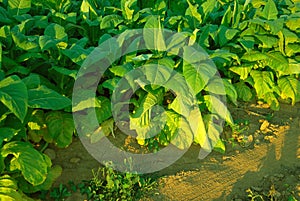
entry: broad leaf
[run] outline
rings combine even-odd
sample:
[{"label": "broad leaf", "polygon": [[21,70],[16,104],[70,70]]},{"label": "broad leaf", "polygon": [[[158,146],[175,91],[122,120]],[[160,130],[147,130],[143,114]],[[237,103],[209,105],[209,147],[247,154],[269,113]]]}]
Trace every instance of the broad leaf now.
[{"label": "broad leaf", "polygon": [[283,77],[278,80],[278,86],[280,87],[281,91],[281,98],[285,99],[290,98],[291,98],[292,102],[292,105],[294,105],[296,101],[300,101],[300,81],[298,80],[293,76],[289,76],[287,77]]},{"label": "broad leaf", "polygon": [[31,0],[8,0],[8,10],[11,15],[21,15],[27,13],[29,10],[30,12],[31,6]]},{"label": "broad leaf", "polygon": [[144,27],[143,32],[143,37],[145,41],[146,45],[146,47],[150,50],[161,51],[165,51],[166,49],[166,47],[163,33],[162,29],[163,30],[160,22],[160,18],[157,16],[152,16],[150,17],[149,17]]},{"label": "broad leaf", "polygon": [[254,96],[250,88],[251,87],[248,87],[245,83],[241,81],[242,82],[235,83],[234,85],[236,89],[238,96],[239,99],[245,101],[250,101],[253,97]]},{"label": "broad leaf", "polygon": [[207,105],[208,110],[212,113],[216,114],[226,121],[228,124],[233,125],[233,120],[229,111],[225,104],[215,96],[211,95],[205,95],[204,97],[206,105]]},{"label": "broad leaf", "polygon": [[118,15],[114,14],[110,15],[108,15],[104,17],[103,18],[101,22],[100,27],[102,29],[108,29],[117,27],[118,25],[124,21],[122,17]]},{"label": "broad leaf", "polygon": [[55,143],[58,147],[63,148],[68,146],[72,142],[72,138],[74,130],[75,129],[73,120],[72,115],[67,113],[57,111],[53,111],[46,114],[46,122],[48,129],[48,136],[44,136],[45,140],[50,143]]},{"label": "broad leaf", "polygon": [[[200,110],[198,107],[195,107],[190,113],[188,117],[186,117],[186,121],[187,120],[193,135],[193,141],[201,145],[201,148],[208,152],[210,152],[212,149],[211,144],[209,141],[205,127]],[[181,121],[180,123],[182,123]]]},{"label": "broad leaf", "polygon": [[5,127],[1,127],[0,130],[0,145],[1,147],[3,142],[8,142],[16,135],[17,135],[20,130],[12,129],[14,128]]},{"label": "broad leaf", "polygon": [[23,122],[26,115],[27,114],[28,98],[27,90],[25,85],[18,77],[14,75],[6,78],[0,81],[0,101],[13,113]]},{"label": "broad leaf", "polygon": [[21,49],[28,51],[35,52],[39,51],[39,45],[38,43],[39,37],[34,35],[32,36],[27,36],[21,32],[21,25],[16,25],[18,26],[13,27],[11,31],[12,36],[14,43],[15,41],[16,46],[20,48]]},{"label": "broad leaf", "polygon": [[186,80],[190,86],[193,90],[194,94],[198,94],[205,86],[208,82],[214,75],[216,73],[216,69],[213,66],[213,65],[207,62],[202,62],[190,64],[184,61],[183,68],[183,74],[186,79]]},{"label": "broad leaf", "polygon": [[8,175],[2,175],[0,178],[0,196],[1,200],[6,201],[12,201],[23,200],[22,196],[18,191],[18,186],[16,181]]},{"label": "broad leaf", "polygon": [[13,157],[10,162],[10,168],[12,171],[15,170],[20,170],[25,179],[30,183],[34,185],[38,185],[43,183],[45,180],[48,172],[47,171],[47,163],[41,153],[34,149],[30,143],[13,141],[6,144],[2,147],[1,153],[2,157],[6,157],[11,154]]},{"label": "broad leaf", "polygon": [[245,80],[247,78],[253,67],[252,65],[244,65],[240,66],[234,66],[229,68],[231,69],[228,69],[235,73],[239,75],[240,75],[240,79]]},{"label": "broad leaf", "polygon": [[266,71],[262,71],[252,70],[250,74],[254,81],[254,87],[257,93],[258,97],[259,98],[263,98],[265,94],[269,92],[273,92],[274,84],[274,76],[272,72]]},{"label": "broad leaf", "polygon": [[262,13],[262,17],[263,17],[268,20],[273,20],[277,19],[278,12],[277,7],[273,0],[268,0],[268,1],[265,6]]},{"label": "broad leaf", "polygon": [[51,89],[50,89],[43,85],[42,85],[37,88],[31,89],[28,90],[28,103],[29,107],[34,108],[40,108],[45,109],[58,110],[63,109],[71,105],[71,100],[68,98],[62,95]]}]

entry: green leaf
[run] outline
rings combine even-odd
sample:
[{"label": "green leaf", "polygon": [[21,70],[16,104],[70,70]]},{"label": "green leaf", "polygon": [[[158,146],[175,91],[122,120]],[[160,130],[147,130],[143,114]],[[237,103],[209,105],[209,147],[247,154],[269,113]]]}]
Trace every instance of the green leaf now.
[{"label": "green leaf", "polygon": [[58,24],[52,23],[50,24],[46,27],[46,28],[44,32],[45,35],[51,37],[53,39],[58,39],[60,41],[67,41],[68,37],[68,36],[65,32],[65,31],[64,27],[63,27]]},{"label": "green leaf", "polygon": [[160,17],[158,16],[150,16],[145,24],[143,31],[143,37],[145,41],[146,47],[150,50],[161,51],[165,51],[166,49],[166,47],[164,37],[162,30],[162,27],[160,21]]},{"label": "green leaf", "polygon": [[26,86],[17,76],[13,75],[13,76],[8,77],[0,81],[0,101],[17,117],[23,122],[27,113],[28,100],[28,96]]},{"label": "green leaf", "polygon": [[278,40],[278,38],[274,36],[264,35],[260,35],[258,34],[254,36],[259,40],[259,42],[260,40],[262,44],[259,45],[259,47],[266,48],[274,48],[272,47],[277,46]]},{"label": "green leaf", "polygon": [[63,49],[62,52],[65,55],[69,58],[75,63],[79,65],[81,65],[88,56],[94,49],[93,47],[89,47],[88,49],[84,49],[81,45],[75,44],[73,44],[70,49]]},{"label": "green leaf", "polygon": [[72,110],[74,112],[76,112],[87,109],[88,108],[97,108],[97,107],[101,108],[101,102],[98,98],[92,97],[91,97],[87,99],[82,101],[79,103],[75,105],[73,105]]},{"label": "green leaf", "polygon": [[121,0],[121,5],[122,13],[126,20],[132,20],[134,11],[134,9],[129,9],[138,2],[136,1],[138,0]]},{"label": "green leaf", "polygon": [[189,0],[187,0],[189,6],[187,10],[186,11],[185,16],[188,18],[190,18],[191,23],[190,25],[194,28],[198,27],[202,22],[202,18],[200,13],[198,11],[198,4],[194,5],[191,4]]},{"label": "green leaf", "polygon": [[72,142],[72,138],[74,130],[75,129],[73,120],[72,115],[64,112],[56,111],[52,111],[46,114],[46,122],[48,129],[48,133],[49,135],[44,137],[47,142],[51,143],[55,143],[58,147],[63,148],[68,146]]},{"label": "green leaf", "polygon": [[[214,76],[216,72],[216,68],[211,63],[207,62],[203,62],[195,63],[191,64],[185,61],[184,60],[183,67],[183,74],[187,82],[193,90],[194,93],[197,94],[203,89],[210,79]],[[197,54],[194,54],[194,56],[197,56]]]},{"label": "green leaf", "polygon": [[225,150],[224,144],[220,144],[220,136],[223,130],[223,127],[214,122],[215,120],[217,121],[220,119],[215,115],[212,114],[208,114],[203,117],[204,124],[205,122],[205,127],[207,131],[207,135],[211,143],[212,148],[217,149],[222,152],[222,151],[226,151]]},{"label": "green leaf", "polygon": [[222,24],[219,28],[218,33],[218,37],[219,37],[218,39],[220,46],[224,46],[227,42],[234,38],[235,36],[239,31],[240,30],[235,29],[231,29],[223,25]]},{"label": "green leaf", "polygon": [[[55,167],[48,168],[48,172],[46,180],[41,184],[36,186],[30,185],[23,180],[19,181],[20,189],[25,193],[30,193],[30,194],[43,190],[49,190],[52,186],[56,179],[61,175],[62,171],[62,167],[58,165],[53,166]],[[48,157],[46,156],[44,155],[44,157]]]},{"label": "green leaf", "polygon": [[[160,106],[154,106],[162,101],[162,97],[163,95],[162,90],[156,90],[151,93],[147,93],[143,99],[139,107],[135,110],[130,118],[130,129],[138,131],[137,132],[139,140],[140,139],[145,139],[158,134],[159,131],[163,128],[164,122],[164,116],[163,111],[160,111]],[[153,118],[152,116],[150,115],[154,113],[156,113]]]},{"label": "green leaf", "polygon": [[[212,149],[210,141],[209,142],[207,134],[200,110],[198,107],[196,107],[192,109],[190,113],[186,118],[192,132],[194,141],[195,142],[201,145],[201,149],[202,147],[205,151],[210,152]],[[180,124],[179,124],[180,126],[182,125]]]},{"label": "green leaf", "polygon": [[22,196],[18,191],[18,186],[15,180],[8,175],[4,175],[0,176],[0,199],[4,201],[14,201],[23,200],[22,197]]},{"label": "green leaf", "polygon": [[1,127],[0,130],[0,145],[1,147],[3,142],[8,142],[16,135],[17,135],[20,130],[12,129],[14,128],[5,127]]},{"label": "green leaf", "polygon": [[266,71],[260,71],[254,70],[250,72],[250,74],[254,81],[254,87],[257,93],[258,97],[259,98],[263,98],[266,93],[271,92],[273,93],[274,89],[274,84],[275,86],[274,80],[274,76],[272,72]]},{"label": "green leaf", "polygon": [[129,63],[124,64],[119,66],[114,66],[108,69],[113,73],[114,73],[115,76],[123,77],[126,74],[132,70],[133,70],[133,66]]},{"label": "green leaf", "polygon": [[23,173],[22,174],[27,181],[33,185],[37,185],[42,184],[45,180],[48,172],[47,171],[47,163],[41,153],[34,149],[30,143],[17,141],[13,141],[6,144],[2,147],[1,154],[4,158],[11,154],[13,157],[10,161],[10,166],[12,170],[19,170]]},{"label": "green leaf", "polygon": [[27,13],[29,10],[30,12],[31,6],[31,0],[8,0],[8,10],[11,15],[21,15]]},{"label": "green leaf", "polygon": [[255,42],[254,41],[254,37],[250,36],[245,36],[242,38],[237,39],[237,40],[243,47],[247,52],[251,52],[249,51],[253,50]]},{"label": "green leaf", "polygon": [[225,89],[226,94],[232,102],[233,103],[236,105],[237,105],[237,99],[238,95],[237,92],[230,79],[229,80],[225,79],[221,79],[223,80],[223,82]]},{"label": "green leaf", "polygon": [[[178,121],[177,131],[172,135],[171,143],[180,149],[186,149],[190,147],[192,143],[194,138],[193,133],[190,127],[189,123],[185,118],[181,117],[180,117]],[[198,133],[201,135],[201,134],[199,131]]]},{"label": "green leaf", "polygon": [[201,2],[201,7],[203,11],[204,12],[200,14],[204,15],[202,14],[206,15],[204,17],[204,21],[208,21],[207,20],[210,16],[210,15],[218,6],[218,1],[214,0],[209,0],[211,1],[206,1],[202,3]]},{"label": "green leaf", "polygon": [[273,92],[269,92],[265,94],[263,99],[269,104],[271,109],[277,111],[281,108],[280,107],[278,100],[274,94]]},{"label": "green leaf", "polygon": [[251,61],[249,62],[264,60],[268,59],[268,56],[266,54],[256,51],[252,51],[247,53],[245,53],[241,58],[242,60]]},{"label": "green leaf", "polygon": [[234,66],[229,68],[229,70],[239,75],[240,75],[240,79],[245,80],[247,78],[253,67],[252,65],[243,65],[241,66]]},{"label": "green leaf", "polygon": [[287,58],[286,58],[279,52],[273,52],[265,54],[267,55],[267,59],[265,59],[265,63],[274,70],[278,72],[281,74],[285,72],[288,67],[289,64]]},{"label": "green leaf", "polygon": [[122,17],[118,15],[114,14],[110,14],[112,15],[107,15],[104,17],[103,18],[101,22],[100,27],[102,29],[110,29],[115,28],[124,21]]},{"label": "green leaf", "polygon": [[268,1],[265,6],[262,12],[262,17],[263,17],[268,20],[273,20],[277,19],[278,12],[277,7],[274,1],[272,0],[268,0]]},{"label": "green leaf", "polygon": [[90,137],[91,141],[91,143],[95,143],[102,139],[104,136],[108,136],[112,133],[114,137],[115,137],[113,133],[114,131],[114,122],[113,118],[111,118],[107,120],[102,122],[100,127],[95,130],[91,135]]},{"label": "green leaf", "polygon": [[95,108],[97,117],[97,119],[99,123],[100,124],[105,121],[112,117],[111,104],[111,103],[110,99],[107,98],[103,96],[101,96],[97,98],[100,100],[100,107]]},{"label": "green leaf", "polygon": [[244,101],[250,101],[253,97],[254,96],[250,88],[251,87],[249,87],[242,81],[240,82],[234,84],[234,85],[236,89],[238,96],[238,98]]},{"label": "green leaf", "polygon": [[203,89],[209,93],[212,93],[220,95],[226,95],[226,93],[223,81],[220,77],[215,77],[213,78],[209,81],[207,85],[207,86]]},{"label": "green leaf", "polygon": [[291,18],[291,17],[287,19],[286,24],[286,25],[290,30],[295,31],[300,28],[300,19],[299,17],[295,18]]},{"label": "green leaf", "polygon": [[14,43],[15,41],[16,46],[20,48],[21,49],[32,52],[38,52],[39,50],[39,43],[38,45],[39,36],[27,36],[20,31],[21,27],[21,25],[16,25],[18,26],[13,27],[11,31],[12,36]]},{"label": "green leaf", "polygon": [[293,105],[297,102],[295,101],[300,101],[300,81],[298,80],[293,76],[285,76],[287,77],[283,77],[278,80],[278,85],[281,91],[280,97],[284,99],[291,98],[292,102],[292,106]]},{"label": "green leaf", "polygon": [[208,109],[211,113],[216,114],[226,121],[228,123],[232,125],[234,124],[230,113],[228,109],[225,104],[216,97],[217,96],[209,95],[204,95],[205,104],[206,104]]},{"label": "green leaf", "polygon": [[71,77],[75,79],[76,77],[76,73],[77,75],[78,70],[71,70],[66,68],[55,66],[53,66],[52,69],[61,74],[64,75]]},{"label": "green leaf", "polygon": [[31,89],[28,90],[28,103],[29,107],[34,108],[40,108],[45,109],[58,110],[63,109],[71,105],[71,101],[70,99],[66,97],[61,95],[55,91],[46,87],[47,86],[42,85],[37,88]]},{"label": "green leaf", "polygon": [[83,0],[80,8],[80,11],[83,15],[83,19],[85,20],[89,19],[94,20],[98,16],[97,12],[97,8],[96,7],[95,2],[88,0]]}]

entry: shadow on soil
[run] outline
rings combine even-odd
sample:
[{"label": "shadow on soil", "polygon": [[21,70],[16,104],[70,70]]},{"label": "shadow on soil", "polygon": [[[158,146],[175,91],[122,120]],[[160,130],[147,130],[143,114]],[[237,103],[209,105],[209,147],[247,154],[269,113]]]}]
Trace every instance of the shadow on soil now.
[{"label": "shadow on soil", "polygon": [[[286,131],[282,140],[282,144],[278,147],[274,144],[271,145],[268,150],[268,154],[264,157],[262,161],[258,171],[249,171],[233,185],[232,190],[230,194],[223,193],[223,195],[213,201],[228,200],[241,200],[246,198],[236,196],[241,192],[245,192],[246,189],[253,187],[257,189],[260,189],[258,194],[262,195],[264,191],[269,191],[269,195],[263,195],[270,198],[272,193],[270,187],[274,185],[276,191],[273,191],[273,193],[280,192],[276,195],[280,198],[275,200],[282,200],[287,198],[283,198],[285,192],[283,192],[286,188],[287,182],[293,185],[297,185],[299,182],[299,174],[300,170],[299,149],[300,119],[296,118],[294,125],[290,125],[292,129]],[[300,200],[299,194],[293,194],[297,200]],[[279,175],[280,178],[277,178],[271,175]],[[288,177],[287,179],[283,179],[283,177]],[[276,196],[275,194],[272,196]],[[252,198],[248,198],[249,200]]]}]

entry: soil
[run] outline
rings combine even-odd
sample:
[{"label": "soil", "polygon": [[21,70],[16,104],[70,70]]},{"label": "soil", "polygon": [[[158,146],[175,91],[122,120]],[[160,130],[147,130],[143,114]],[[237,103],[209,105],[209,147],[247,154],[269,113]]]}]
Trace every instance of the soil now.
[{"label": "soil", "polygon": [[[240,122],[240,127],[233,132],[226,128],[223,134],[225,138],[229,139],[226,144],[226,153],[222,154],[217,152],[213,152],[203,160],[197,158],[199,151],[199,146],[192,145],[182,158],[172,165],[158,172],[151,174],[150,176],[158,179],[159,186],[139,200],[157,201],[166,200],[179,201],[186,200],[205,201],[234,200],[238,201],[245,200],[251,200],[255,196],[261,196],[266,200],[289,200],[292,196],[300,201],[300,103],[293,106],[281,104],[281,109],[275,112],[269,109],[267,105],[261,104],[240,103],[239,107],[235,106],[228,106],[234,119]],[[102,165],[92,157],[85,149],[78,138],[74,138],[73,142],[67,149],[58,149],[50,146],[50,151],[54,148],[55,154],[53,164],[62,166],[63,170],[61,177],[56,181],[55,186],[57,186],[61,183],[67,184],[70,180],[75,183],[79,183],[83,180],[91,179],[92,175],[92,169],[96,170]],[[125,149],[133,151],[138,150],[140,151],[134,139],[117,132],[116,137]],[[84,199],[81,195],[75,194],[67,200],[79,201]]]}]

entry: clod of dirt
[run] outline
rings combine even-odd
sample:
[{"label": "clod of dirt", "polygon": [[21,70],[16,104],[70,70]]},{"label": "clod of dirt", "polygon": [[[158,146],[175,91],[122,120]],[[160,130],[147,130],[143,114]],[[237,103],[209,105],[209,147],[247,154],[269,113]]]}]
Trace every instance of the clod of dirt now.
[{"label": "clod of dirt", "polygon": [[54,160],[56,158],[56,154],[54,150],[49,148],[48,148],[44,151],[44,155],[45,154],[52,160]]},{"label": "clod of dirt", "polygon": [[260,130],[263,131],[267,129],[270,124],[267,120],[264,120],[260,127]]},{"label": "clod of dirt", "polygon": [[70,159],[70,163],[74,163],[75,164],[79,163],[81,159],[77,157],[72,158]]}]

